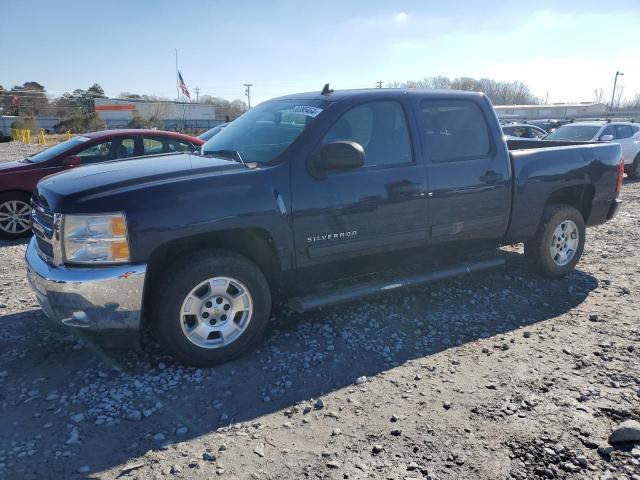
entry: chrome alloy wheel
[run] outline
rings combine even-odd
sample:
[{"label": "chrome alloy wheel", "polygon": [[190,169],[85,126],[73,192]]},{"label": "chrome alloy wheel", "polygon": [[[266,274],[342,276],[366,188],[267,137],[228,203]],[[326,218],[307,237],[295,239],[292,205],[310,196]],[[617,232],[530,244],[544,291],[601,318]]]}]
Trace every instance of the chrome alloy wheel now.
[{"label": "chrome alloy wheel", "polygon": [[187,339],[198,347],[209,349],[224,347],[236,341],[246,330],[251,320],[253,312],[253,300],[251,294],[245,285],[235,279],[227,277],[214,277],[202,282],[190,291],[183,302],[180,311],[180,319],[182,330]]},{"label": "chrome alloy wheel", "polygon": [[555,264],[559,266],[564,266],[571,262],[575,255],[580,241],[578,227],[572,220],[565,220],[557,226],[553,234],[550,249],[551,256]]},{"label": "chrome alloy wheel", "polygon": [[0,204],[0,230],[9,234],[22,234],[28,231],[30,227],[30,222],[31,208],[29,204],[19,200],[8,200]]}]

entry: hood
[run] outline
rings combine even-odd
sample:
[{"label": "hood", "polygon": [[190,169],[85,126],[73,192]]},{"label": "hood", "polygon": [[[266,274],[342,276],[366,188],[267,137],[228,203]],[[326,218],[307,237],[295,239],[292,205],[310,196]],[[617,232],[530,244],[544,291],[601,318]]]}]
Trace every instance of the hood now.
[{"label": "hood", "polygon": [[187,181],[197,177],[210,177],[247,169],[244,165],[225,159],[206,157],[190,154],[176,154],[172,155],[162,155],[108,162],[73,169],[46,177],[38,183],[37,191],[44,204],[55,210],[55,205],[59,205],[61,199],[65,199],[65,203],[107,197],[116,193],[142,189],[168,183]]},{"label": "hood", "polygon": [[16,160],[12,161],[0,161],[0,175],[13,172],[19,170],[27,169],[34,164],[27,163]]}]

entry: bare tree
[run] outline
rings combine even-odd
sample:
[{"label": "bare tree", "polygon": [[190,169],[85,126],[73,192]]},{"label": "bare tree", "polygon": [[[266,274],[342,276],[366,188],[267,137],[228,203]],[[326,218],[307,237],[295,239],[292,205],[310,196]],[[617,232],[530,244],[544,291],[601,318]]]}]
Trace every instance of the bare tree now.
[{"label": "bare tree", "polygon": [[622,109],[629,110],[640,110],[640,93],[637,93],[632,99],[624,101],[622,104]]},{"label": "bare tree", "polygon": [[427,77],[421,80],[411,80],[404,82],[388,82],[387,85],[393,88],[425,88],[452,89],[483,92],[491,99],[493,103],[498,105],[513,104],[539,104],[541,100],[533,95],[529,88],[525,83],[516,81],[512,82],[500,82],[485,78],[478,80],[468,77],[462,77],[451,80],[443,76],[437,76],[435,77]]},{"label": "bare tree", "polygon": [[597,103],[603,103],[605,102],[604,95],[604,89],[602,88],[596,88],[598,89],[594,89],[594,102]]}]

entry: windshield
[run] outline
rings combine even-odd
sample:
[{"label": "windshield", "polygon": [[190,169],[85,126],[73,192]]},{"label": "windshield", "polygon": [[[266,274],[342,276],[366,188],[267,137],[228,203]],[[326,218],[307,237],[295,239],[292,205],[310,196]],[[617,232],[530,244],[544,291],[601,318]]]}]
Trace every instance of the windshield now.
[{"label": "windshield", "polygon": [[229,124],[225,123],[212,128],[206,131],[198,136],[201,140],[206,141],[210,139],[218,133]]},{"label": "windshield", "polygon": [[230,152],[237,152],[244,162],[250,163],[254,162],[262,164],[272,161],[284,151],[324,109],[329,102],[322,100],[273,100],[261,104],[241,116],[219,132],[212,138],[206,142],[202,148],[203,155],[212,155],[216,152],[226,152],[225,157]]},{"label": "windshield", "polygon": [[37,163],[46,162],[67,151],[90,140],[89,138],[81,136],[76,136],[64,142],[46,149],[34,155],[27,157],[29,162]]},{"label": "windshield", "polygon": [[562,126],[545,137],[545,140],[557,140],[580,141],[588,141],[593,139],[601,128],[601,126],[580,125],[566,125]]}]

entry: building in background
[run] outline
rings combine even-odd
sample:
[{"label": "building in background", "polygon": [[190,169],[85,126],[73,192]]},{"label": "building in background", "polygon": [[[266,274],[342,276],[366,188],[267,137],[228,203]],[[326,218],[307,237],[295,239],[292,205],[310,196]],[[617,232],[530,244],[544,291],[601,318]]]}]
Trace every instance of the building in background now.
[{"label": "building in background", "polygon": [[107,128],[125,128],[135,114],[145,118],[155,117],[161,120],[166,130],[205,130],[224,122],[226,118],[216,118],[216,107],[211,104],[189,103],[162,101],[146,101],[122,99],[95,98],[94,103],[94,109],[98,116],[107,123]]},{"label": "building in background", "polygon": [[562,119],[597,118],[606,116],[607,110],[606,105],[601,103],[584,102],[582,103],[567,103],[532,105],[510,105],[494,106],[497,114],[500,119],[526,120],[555,118]]}]

